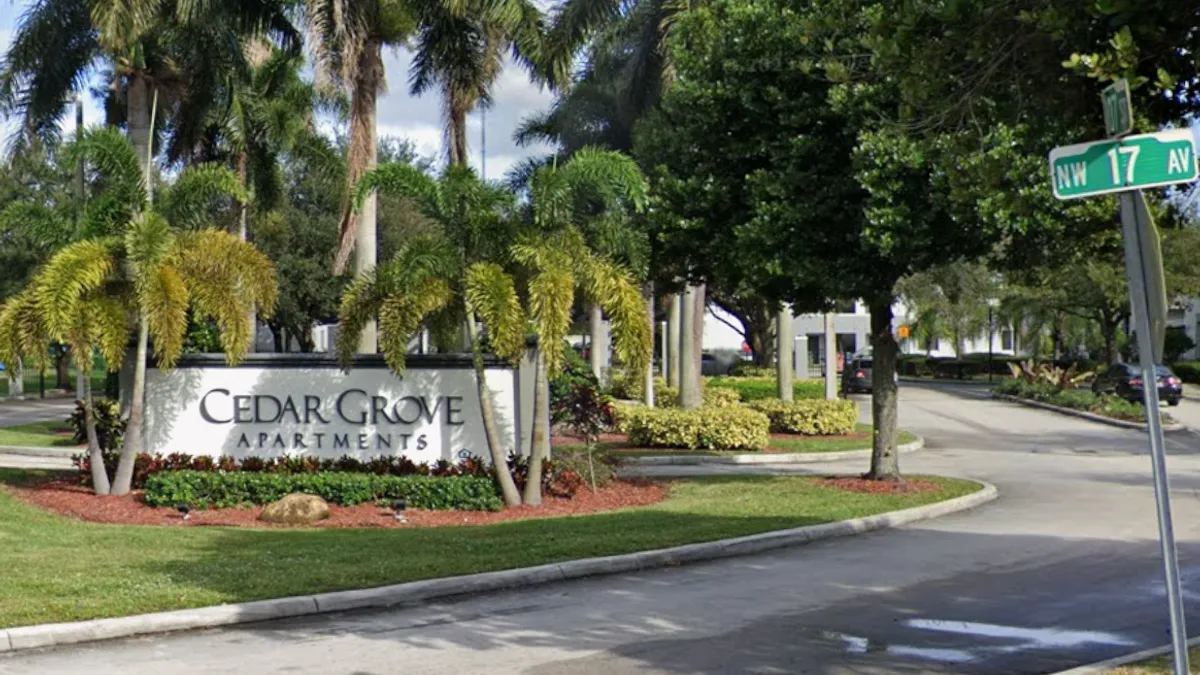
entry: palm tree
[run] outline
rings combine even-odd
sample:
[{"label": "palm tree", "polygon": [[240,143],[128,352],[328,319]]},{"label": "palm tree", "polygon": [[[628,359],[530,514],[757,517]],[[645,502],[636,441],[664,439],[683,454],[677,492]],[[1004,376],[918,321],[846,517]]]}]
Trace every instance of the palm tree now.
[{"label": "palm tree", "polygon": [[[349,94],[349,145],[346,158],[348,194],[365,173],[375,168],[377,161],[377,96],[386,89],[386,78],[382,56],[383,47],[398,47],[405,44],[416,28],[416,16],[410,3],[399,0],[305,0],[305,16],[318,75],[333,82]],[[333,265],[333,273],[344,273],[351,252],[355,252],[355,275],[365,274],[376,265],[376,199],[370,195],[359,210],[354,209],[348,200],[344,207],[340,227],[340,239]],[[377,343],[374,321],[367,321],[360,334],[358,349],[365,353],[376,353]]]},{"label": "palm tree", "polygon": [[468,162],[466,117],[474,108],[491,106],[491,91],[502,70],[505,52],[509,53],[540,83],[546,83],[546,67],[541,61],[543,50],[543,18],[539,9],[527,0],[476,0],[464,3],[448,3],[443,0],[423,0],[416,5],[420,25],[414,43],[414,59],[410,72],[410,93],[419,96],[435,89],[441,95],[445,129],[445,140],[448,162],[453,165],[464,165]]},{"label": "palm tree", "polygon": [[[589,251],[561,207],[585,179],[603,166],[600,161],[540,173],[531,193],[534,230],[512,245],[511,229],[505,227],[513,195],[479,181],[469,168],[450,166],[438,181],[407,164],[389,164],[365,175],[357,190],[357,203],[372,191],[406,195],[415,200],[427,216],[444,224],[442,236],[418,238],[402,248],[391,263],[355,281],[344,296],[341,315],[344,334],[354,335],[365,321],[378,313],[386,340],[381,347],[393,371],[402,372],[409,339],[423,322],[446,326],[460,325],[464,317],[470,334],[478,391],[490,456],[506,503],[519,504],[523,500],[506,468],[508,456],[495,424],[493,404],[484,377],[484,363],[478,321],[486,327],[489,346],[498,354],[516,362],[524,352],[527,318],[517,291],[516,278],[499,263],[509,260],[527,269],[530,316],[540,344],[553,346],[538,351],[538,379],[543,382],[562,368],[561,344],[567,331],[576,287],[582,286],[587,294],[603,298],[614,319],[617,348],[630,365],[646,363],[651,343],[640,314],[640,295],[624,270]],[[534,444],[529,476],[540,476],[542,463],[548,452],[548,438]],[[541,503],[540,482],[532,477],[526,484],[525,503]],[[614,170],[601,185],[621,188],[623,174]],[[348,364],[352,349],[348,340],[338,346],[344,363]],[[643,195],[635,184],[628,189],[635,198]]]},{"label": "palm tree", "polygon": [[[133,146],[113,129],[95,129],[70,146],[71,153],[92,167],[95,180],[103,186],[89,203],[84,216],[88,237],[62,247],[40,270],[17,309],[4,312],[0,317],[13,322],[35,311],[48,337],[68,343],[84,355],[97,345],[109,358],[110,369],[121,362],[130,325],[137,328],[136,355],[127,431],[111,492],[124,495],[130,488],[135,457],[144,451],[145,379],[151,336],[156,360],[161,368],[171,368],[182,351],[189,309],[196,317],[214,319],[220,331],[222,345],[230,363],[236,362],[249,350],[253,337],[247,310],[256,307],[269,314],[276,300],[275,270],[267,258],[234,235],[205,227],[215,198],[244,203],[246,196],[231,170],[211,164],[186,168],[153,208],[147,202],[147,190]],[[12,335],[21,329],[0,323],[0,334]],[[8,340],[8,348],[28,347],[29,340]]]},{"label": "palm tree", "polygon": [[[58,133],[58,120],[86,73],[93,68],[106,68],[109,87],[110,122],[124,122],[143,168],[150,164],[152,100],[159,98],[161,107],[184,86],[187,73],[178,72],[172,52],[178,43],[221,27],[227,35],[267,35],[296,49],[299,35],[287,20],[287,0],[264,0],[252,3],[227,0],[199,3],[176,0],[132,0],[128,2],[108,2],[104,0],[39,0],[22,17],[0,70],[0,108],[22,116],[21,137],[55,138]],[[210,43],[218,49],[230,41],[215,40]],[[209,52],[211,59],[221,54]]]}]

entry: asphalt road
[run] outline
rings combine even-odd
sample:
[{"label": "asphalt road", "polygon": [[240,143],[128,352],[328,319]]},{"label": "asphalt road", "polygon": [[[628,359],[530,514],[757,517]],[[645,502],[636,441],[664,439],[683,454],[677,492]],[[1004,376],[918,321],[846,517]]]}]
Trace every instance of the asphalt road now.
[{"label": "asphalt road", "polygon": [[[1001,489],[1001,499],[977,510],[896,530],[739,559],[560,584],[425,606],[307,618],[179,635],[142,638],[0,658],[0,674],[100,674],[265,673],[361,675],[480,673],[646,675],[753,673],[1045,673],[1164,643],[1169,638],[1144,435],[982,398],[969,389],[904,386],[900,423],[926,436],[928,449],[901,459],[908,473],[954,474],[991,481]],[[1183,431],[1172,435],[1169,458],[1189,615],[1194,627],[1200,622],[1200,436]],[[862,462],[804,468],[810,471],[861,471]]]},{"label": "asphalt road", "polygon": [[11,426],[46,420],[65,419],[69,416],[74,407],[74,400],[69,398],[59,398],[57,399],[38,399],[23,401],[10,401],[0,400],[0,427]]}]

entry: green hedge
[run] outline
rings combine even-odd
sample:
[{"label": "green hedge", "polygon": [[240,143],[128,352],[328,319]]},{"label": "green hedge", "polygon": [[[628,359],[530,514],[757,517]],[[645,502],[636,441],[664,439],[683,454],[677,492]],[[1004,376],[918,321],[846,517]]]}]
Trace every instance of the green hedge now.
[{"label": "green hedge", "polygon": [[770,420],[770,431],[777,433],[789,433],[809,435],[846,435],[854,432],[858,417],[858,409],[853,401],[840,399],[836,400],[804,400],[789,402],[778,400],[762,400],[751,403],[749,407],[766,415]]},{"label": "green hedge", "polygon": [[[746,402],[767,399],[778,399],[778,393],[776,378],[713,377],[705,379],[705,383],[708,388],[717,388],[730,389],[737,392],[741,401]],[[794,399],[824,399],[824,383],[820,380],[801,380],[794,382],[793,387]]]},{"label": "green hedge", "polygon": [[763,450],[769,443],[770,420],[763,414],[740,406],[727,408],[704,408],[692,410],[634,407],[627,407],[620,411],[620,426],[629,436],[630,444],[636,447],[730,450]]},{"label": "green hedge", "polygon": [[[724,388],[703,387],[702,392],[703,407],[732,407],[741,401],[738,391]],[[614,375],[610,390],[614,398],[625,400],[643,400],[643,387],[640,381],[635,385],[622,375]],[[679,389],[669,386],[664,378],[656,377],[654,381],[655,406],[663,408],[678,408],[680,400]]]},{"label": "green hedge", "polygon": [[503,507],[492,478],[475,476],[436,477],[415,475],[399,476],[341,472],[330,472],[306,474],[272,474],[268,473],[175,471],[151,474],[146,480],[144,500],[151,506],[170,506],[183,502],[200,509],[211,507],[223,508],[272,503],[291,493],[314,494],[333,504],[351,506],[378,500],[404,498],[413,509],[495,511]]},{"label": "green hedge", "polygon": [[1121,420],[1141,422],[1145,419],[1144,407],[1140,404],[1127,401],[1119,397],[1108,395],[1098,395],[1087,389],[1061,390],[1049,382],[1029,383],[1015,378],[1003,382],[994,389],[998,393],[1028,399],[1068,408],[1090,412]]},{"label": "green hedge", "polygon": [[1183,382],[1193,384],[1200,384],[1200,361],[1185,361],[1181,362],[1176,362],[1171,368]]}]

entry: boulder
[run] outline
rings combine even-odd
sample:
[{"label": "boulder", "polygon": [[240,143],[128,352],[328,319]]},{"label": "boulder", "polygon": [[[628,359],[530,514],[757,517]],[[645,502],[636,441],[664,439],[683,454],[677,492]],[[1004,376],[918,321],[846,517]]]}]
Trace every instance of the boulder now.
[{"label": "boulder", "polygon": [[300,525],[308,525],[330,517],[330,509],[328,503],[316,495],[293,493],[267,506],[259,517],[262,521],[281,524]]}]

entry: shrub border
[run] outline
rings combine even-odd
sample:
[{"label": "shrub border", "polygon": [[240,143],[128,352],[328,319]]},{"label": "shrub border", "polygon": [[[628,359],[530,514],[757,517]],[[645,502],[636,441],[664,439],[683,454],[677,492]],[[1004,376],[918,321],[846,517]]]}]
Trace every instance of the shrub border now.
[{"label": "shrub border", "polygon": [[[1145,423],[1121,420],[1085,411],[1073,409],[1015,396],[993,392],[992,398],[1059,413],[1061,414],[1121,428],[1146,431],[1148,427]],[[1172,431],[1183,430],[1187,427],[1168,415],[1164,415],[1163,426],[1164,431]]]}]

